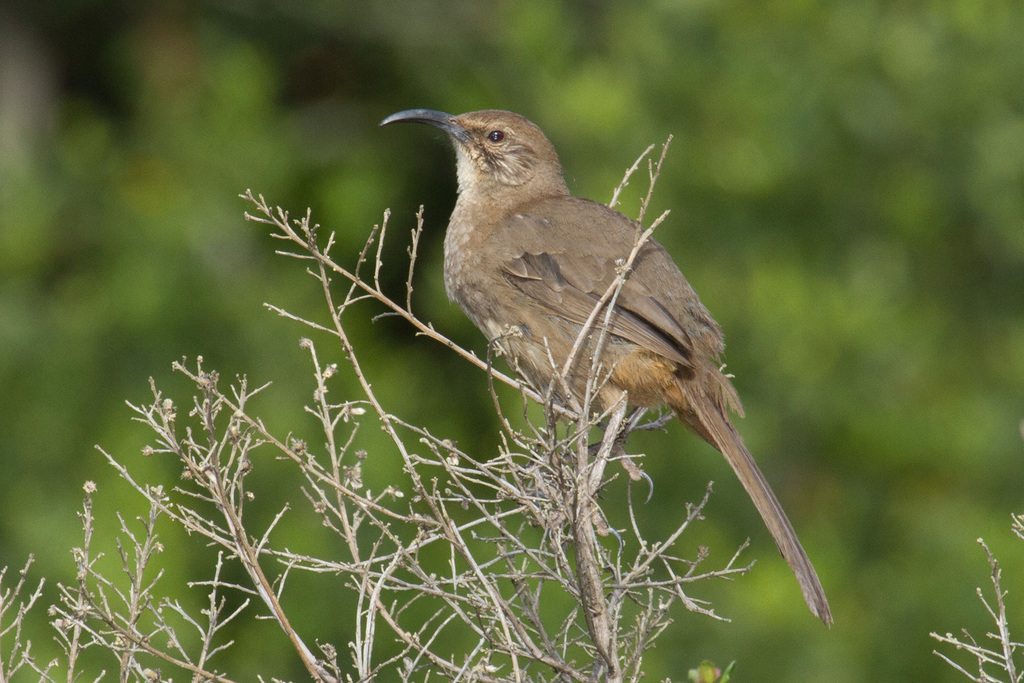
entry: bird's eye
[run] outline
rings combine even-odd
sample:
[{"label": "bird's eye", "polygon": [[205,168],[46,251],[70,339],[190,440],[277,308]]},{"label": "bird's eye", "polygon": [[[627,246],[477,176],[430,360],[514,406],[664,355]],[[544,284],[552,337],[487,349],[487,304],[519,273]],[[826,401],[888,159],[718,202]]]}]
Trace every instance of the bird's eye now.
[{"label": "bird's eye", "polygon": [[504,131],[498,130],[493,130],[487,135],[487,139],[494,143],[500,142],[504,139],[505,135]]}]

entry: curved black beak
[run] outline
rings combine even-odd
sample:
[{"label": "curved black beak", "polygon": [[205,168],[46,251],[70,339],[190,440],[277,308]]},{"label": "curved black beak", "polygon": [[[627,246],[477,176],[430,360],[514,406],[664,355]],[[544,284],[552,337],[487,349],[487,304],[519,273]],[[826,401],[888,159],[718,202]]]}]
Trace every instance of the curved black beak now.
[{"label": "curved black beak", "polygon": [[393,123],[408,122],[422,123],[434,126],[446,132],[453,138],[464,143],[470,142],[470,136],[464,127],[460,124],[455,116],[441,111],[425,109],[410,109],[397,112],[387,117],[380,122],[379,126],[385,126]]}]

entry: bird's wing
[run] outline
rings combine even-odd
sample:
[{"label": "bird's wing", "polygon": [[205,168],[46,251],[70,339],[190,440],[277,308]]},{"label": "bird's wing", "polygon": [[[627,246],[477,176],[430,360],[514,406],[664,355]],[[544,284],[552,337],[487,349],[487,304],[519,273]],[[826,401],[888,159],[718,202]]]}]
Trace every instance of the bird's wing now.
[{"label": "bird's wing", "polygon": [[[625,261],[633,247],[636,231],[634,223],[622,215],[594,202],[563,199],[530,212],[517,214],[507,219],[499,232],[515,236],[516,249],[510,251],[503,263],[504,275],[513,285],[556,315],[577,324],[583,325],[605,293],[615,282],[618,272],[617,260]],[[686,367],[692,367],[693,346],[708,333],[720,345],[720,332],[664,248],[652,239],[641,248],[619,293],[609,327],[610,332]],[[558,244],[573,244],[575,249],[559,248]],[[689,329],[679,320],[688,317]],[[605,320],[602,313],[596,320],[599,325]]]}]

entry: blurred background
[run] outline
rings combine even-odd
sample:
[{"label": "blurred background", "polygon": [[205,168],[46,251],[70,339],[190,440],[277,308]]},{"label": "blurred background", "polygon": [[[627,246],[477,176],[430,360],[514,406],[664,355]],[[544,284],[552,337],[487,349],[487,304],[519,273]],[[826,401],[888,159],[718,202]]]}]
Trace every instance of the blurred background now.
[{"label": "blurred background", "polygon": [[[440,242],[455,197],[454,160],[440,132],[418,126],[376,128],[382,117],[404,108],[517,110],[541,126],[559,149],[572,192],[607,202],[624,171],[647,145],[675,136],[651,210],[673,212],[657,233],[726,332],[728,364],[749,416],[737,424],[790,514],[831,598],[836,625],[828,631],[806,612],[795,583],[739,485],[717,454],[677,426],[632,442],[657,484],[647,512],[656,528],[670,529],[711,479],[717,484],[706,518],[688,542],[707,545],[720,563],[748,536],[754,572],[734,583],[695,586],[732,624],[680,613],[649,658],[650,680],[679,679],[702,659],[739,660],[735,681],[930,681],[958,679],[933,653],[929,631],[992,630],[974,591],[990,574],[978,536],[1003,560],[1011,619],[1024,628],[1024,546],[1010,534],[1010,513],[1022,511],[1024,376],[1024,5],[1014,0],[893,3],[874,0],[731,2],[708,0],[451,2],[23,1],[0,8],[0,564],[18,568],[35,552],[34,576],[49,576],[45,601],[56,600],[55,581],[73,581],[83,482],[97,481],[98,542],[110,547],[119,509],[129,519],[142,508],[93,447],[97,443],[155,483],[174,484],[181,468],[139,452],[151,437],[124,403],[150,401],[149,376],[184,405],[191,396],[170,362],[202,354],[207,368],[273,385],[255,408],[279,431],[316,434],[302,407],[312,396],[308,357],[297,344],[308,331],[263,309],[264,301],[322,320],[319,291],[300,263],[279,257],[263,226],[243,221],[246,188],[339,234],[336,259],[350,263],[386,207],[394,211],[385,256],[390,291],[403,296],[407,238],[420,203],[427,213],[414,304],[437,328],[482,353],[484,340],[443,297]],[[350,319],[365,370],[391,411],[484,457],[498,446],[484,375],[396,321]],[[283,637],[267,624],[240,629],[234,654],[220,664],[232,674],[306,678]],[[353,620],[327,596],[296,591],[287,596],[308,640],[345,642]],[[182,580],[210,577],[199,543],[167,528],[164,591],[182,594]],[[637,175],[619,208],[635,217],[646,182]],[[58,652],[41,626],[33,650],[44,661]],[[342,371],[334,398],[357,397],[353,377]],[[383,452],[380,479],[398,475],[394,454]],[[299,513],[290,533],[323,533]],[[338,347],[318,338],[322,358],[343,362]]]}]

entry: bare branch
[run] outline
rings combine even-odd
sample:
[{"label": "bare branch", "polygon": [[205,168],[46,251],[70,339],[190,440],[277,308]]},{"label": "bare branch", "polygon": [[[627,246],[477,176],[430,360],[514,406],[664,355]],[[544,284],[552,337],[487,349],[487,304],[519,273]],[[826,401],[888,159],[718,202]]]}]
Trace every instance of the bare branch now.
[{"label": "bare branch", "polygon": [[[998,562],[983,540],[979,538],[978,542],[985,551],[991,571],[990,577],[995,595],[995,606],[988,600],[981,589],[977,589],[978,598],[996,625],[996,632],[986,634],[987,638],[996,641],[997,647],[989,647],[979,644],[970,633],[964,630],[962,639],[949,633],[942,635],[932,632],[931,637],[940,642],[952,646],[957,650],[969,653],[975,660],[977,672],[973,673],[938,650],[932,651],[956,670],[963,674],[969,679],[978,683],[1020,683],[1024,678],[1024,672],[1019,673],[1014,658],[1017,649],[1024,645],[1013,640],[1010,635],[1004,600],[1007,592],[1003,590],[1001,583],[1001,570]],[[1013,523],[1015,532],[1022,538],[1020,531],[1024,529],[1024,516],[1015,515]],[[989,673],[989,668],[998,671],[1006,678],[997,678]]]}]

